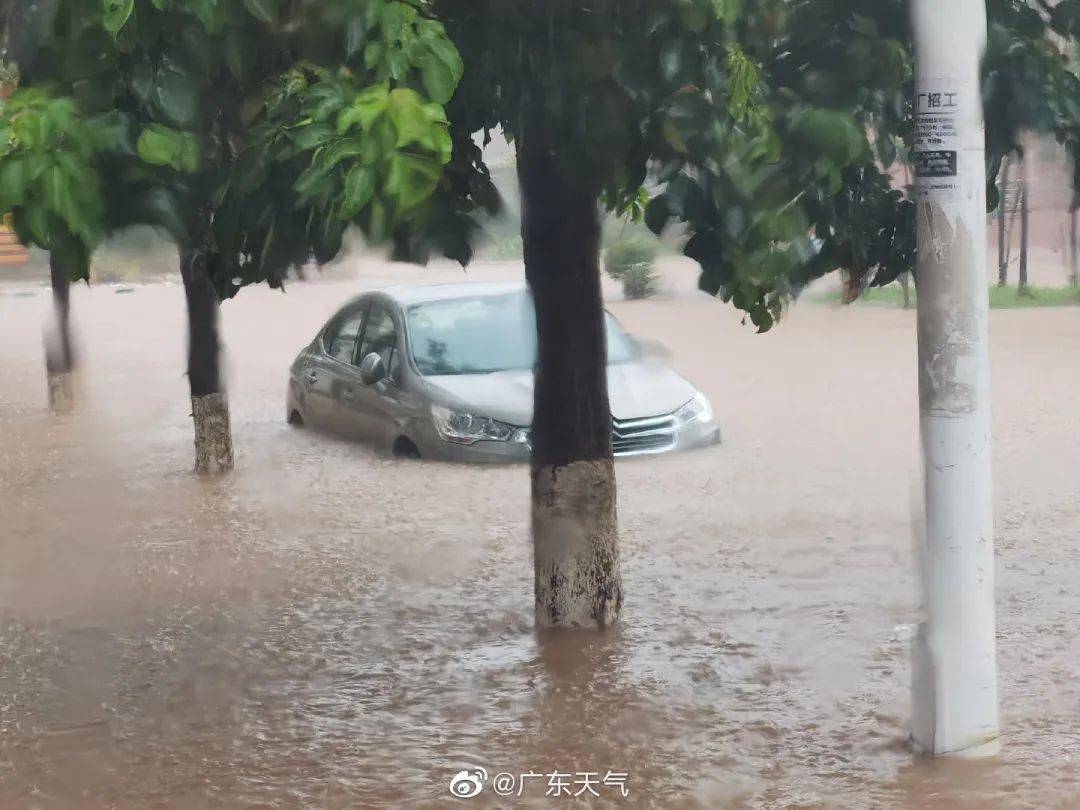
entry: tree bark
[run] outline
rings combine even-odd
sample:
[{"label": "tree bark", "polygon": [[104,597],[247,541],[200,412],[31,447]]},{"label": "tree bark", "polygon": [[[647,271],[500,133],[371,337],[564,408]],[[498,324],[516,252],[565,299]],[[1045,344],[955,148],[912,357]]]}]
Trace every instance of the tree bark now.
[{"label": "tree bark", "polygon": [[1029,291],[1028,276],[1029,238],[1029,187],[1026,164],[1024,164],[1021,193],[1021,237],[1018,292],[1024,294]]},{"label": "tree bark", "polygon": [[1006,207],[1008,192],[1009,160],[1005,158],[1002,163],[1001,174],[1001,191],[999,199],[997,214],[998,234],[998,286],[1003,287],[1007,285],[1008,258],[1007,251]]},{"label": "tree bark", "polygon": [[46,362],[49,408],[54,413],[70,413],[74,407],[74,386],[73,377],[76,359],[70,329],[70,280],[69,271],[55,252],[49,254],[50,276],[54,307],[54,322],[46,338]]},{"label": "tree bark", "polygon": [[522,229],[526,276],[536,306],[538,349],[535,383],[531,470],[536,619],[538,626],[604,628],[616,622],[623,603],[617,537],[616,488],[612,449],[612,420],[607,388],[605,334],[599,260],[601,229],[596,190],[576,176],[572,165],[561,159],[549,142],[545,123],[533,118],[519,136],[518,169],[523,205]]},{"label": "tree bark", "polygon": [[188,372],[195,436],[196,463],[195,472],[199,474],[216,474],[233,470],[234,458],[228,403],[221,385],[220,364],[220,346],[218,332],[219,301],[207,272],[205,252],[184,247],[180,252],[180,262],[187,303],[189,333]]}]

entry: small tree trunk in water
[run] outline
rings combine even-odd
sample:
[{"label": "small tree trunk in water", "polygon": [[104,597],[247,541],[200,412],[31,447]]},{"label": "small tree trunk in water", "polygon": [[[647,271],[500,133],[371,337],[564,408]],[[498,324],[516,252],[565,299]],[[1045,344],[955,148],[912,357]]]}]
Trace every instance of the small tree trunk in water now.
[{"label": "small tree trunk in water", "polygon": [[1070,214],[1069,238],[1070,254],[1070,271],[1069,278],[1071,286],[1080,286],[1080,227],[1078,227],[1078,215],[1080,211],[1073,209]]},{"label": "small tree trunk in water", "polygon": [[220,348],[218,336],[219,302],[207,273],[205,255],[199,250],[182,249],[180,253],[181,272],[187,301],[189,337],[188,372],[195,432],[196,474],[215,474],[232,470],[234,463],[230,418],[227,400],[222,389],[220,375]]},{"label": "small tree trunk in water", "polygon": [[573,170],[550,149],[543,122],[532,120],[519,138],[518,170],[523,202],[523,236],[526,276],[536,306],[538,341],[531,466],[536,618],[538,626],[603,628],[615,623],[621,609],[622,595],[617,538],[616,489],[612,449],[612,419],[607,390],[605,330],[599,264],[601,230],[596,191],[575,179]]},{"label": "small tree trunk in water", "polygon": [[1021,238],[1019,271],[1018,292],[1025,295],[1028,291],[1029,221],[1029,188],[1026,165],[1025,165],[1021,193]]},{"label": "small tree trunk in water", "polygon": [[74,391],[73,374],[75,367],[75,355],[70,330],[70,274],[56,253],[50,253],[50,273],[55,320],[46,337],[46,360],[49,408],[54,413],[70,413],[74,407]]},{"label": "small tree trunk in water", "polygon": [[1007,285],[1008,256],[1006,248],[1007,244],[1006,239],[1006,206],[1008,191],[1008,179],[1009,161],[1006,157],[1002,162],[1001,177],[1001,192],[999,198],[997,214],[998,234],[998,286],[1003,287]]}]

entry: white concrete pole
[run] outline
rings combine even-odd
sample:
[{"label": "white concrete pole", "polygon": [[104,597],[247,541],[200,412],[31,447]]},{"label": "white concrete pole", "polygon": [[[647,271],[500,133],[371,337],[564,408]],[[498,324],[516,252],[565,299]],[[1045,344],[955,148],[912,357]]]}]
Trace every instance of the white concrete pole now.
[{"label": "white concrete pole", "polygon": [[919,629],[913,648],[913,739],[918,747],[932,754],[988,755],[999,750],[995,632],[989,400],[989,364],[987,340],[988,299],[985,196],[984,131],[978,71],[986,40],[985,0],[913,0],[917,83],[916,142],[915,150],[918,253],[917,281],[920,415],[924,459],[926,527],[922,560],[926,619]]}]

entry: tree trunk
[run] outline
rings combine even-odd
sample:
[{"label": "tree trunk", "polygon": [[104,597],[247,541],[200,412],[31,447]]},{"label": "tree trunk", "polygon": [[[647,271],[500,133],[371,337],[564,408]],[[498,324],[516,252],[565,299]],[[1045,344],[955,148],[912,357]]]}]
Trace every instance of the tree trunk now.
[{"label": "tree trunk", "polygon": [[607,390],[605,333],[599,262],[601,230],[596,190],[576,180],[574,170],[550,148],[543,122],[530,121],[519,139],[518,170],[523,202],[522,229],[527,280],[534,299],[537,314],[538,356],[535,383],[531,470],[536,619],[538,626],[604,628],[617,621],[622,601],[617,535],[616,486],[612,451],[612,419]]},{"label": "tree trunk", "polygon": [[1021,238],[1019,271],[1018,292],[1023,295],[1029,292],[1028,275],[1029,241],[1029,187],[1026,164],[1024,164],[1021,193]]},{"label": "tree trunk", "polygon": [[54,413],[70,413],[74,407],[74,384],[73,377],[76,360],[70,330],[70,281],[69,270],[56,253],[49,253],[50,273],[54,307],[54,322],[46,337],[46,361],[49,408]]},{"label": "tree trunk", "polygon": [[1070,214],[1069,237],[1069,246],[1070,266],[1069,281],[1071,286],[1080,286],[1080,227],[1078,227],[1078,215],[1080,211],[1073,209]]},{"label": "tree trunk", "polygon": [[219,304],[216,293],[207,274],[205,253],[191,249],[180,249],[180,264],[187,302],[189,333],[188,371],[195,436],[196,465],[194,470],[199,474],[215,474],[233,470],[234,460],[228,403],[221,385],[218,327]]},{"label": "tree trunk", "polygon": [[900,282],[903,293],[903,309],[909,309],[911,305],[910,288],[911,274],[908,272],[904,272],[900,278]]},{"label": "tree trunk", "polygon": [[1003,287],[1007,285],[1008,258],[1007,251],[1006,209],[1008,190],[1009,160],[1005,158],[1002,163],[1000,184],[1001,188],[997,213],[998,235],[998,286]]}]

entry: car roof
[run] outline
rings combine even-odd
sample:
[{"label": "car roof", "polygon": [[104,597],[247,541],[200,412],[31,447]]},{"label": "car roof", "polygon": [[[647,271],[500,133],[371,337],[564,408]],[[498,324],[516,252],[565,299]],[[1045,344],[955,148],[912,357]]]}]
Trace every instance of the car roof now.
[{"label": "car roof", "polygon": [[387,296],[402,306],[445,300],[493,296],[524,292],[527,286],[522,282],[459,282],[424,285],[396,285],[373,291],[375,293]]}]

